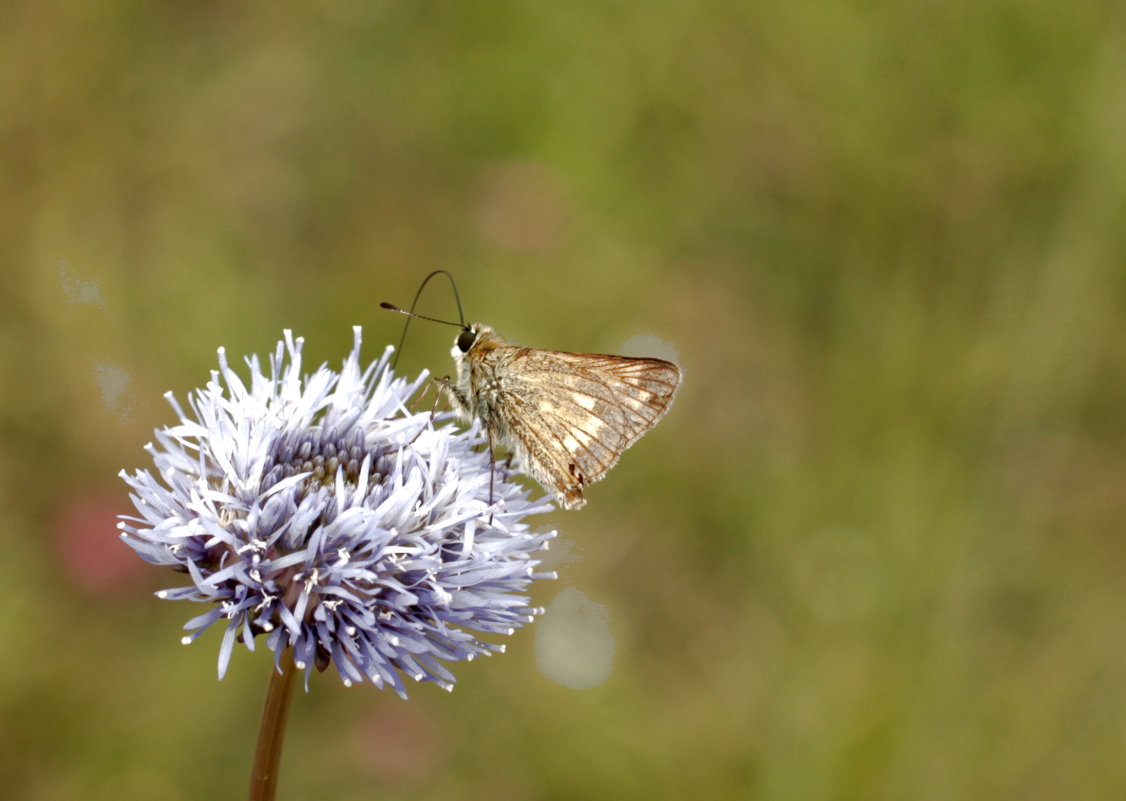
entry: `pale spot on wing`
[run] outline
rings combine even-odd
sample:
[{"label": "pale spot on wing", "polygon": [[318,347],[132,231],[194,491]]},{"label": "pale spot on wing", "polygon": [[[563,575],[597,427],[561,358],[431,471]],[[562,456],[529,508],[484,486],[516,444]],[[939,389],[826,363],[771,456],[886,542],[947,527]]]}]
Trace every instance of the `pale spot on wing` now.
[{"label": "pale spot on wing", "polygon": [[567,435],[569,436],[564,437],[563,442],[564,448],[569,452],[574,453],[580,446],[579,441],[573,436]]},{"label": "pale spot on wing", "polygon": [[652,396],[652,393],[644,390],[637,390],[630,394],[622,393],[618,396],[618,400],[628,405],[635,411],[643,409]]},{"label": "pale spot on wing", "polygon": [[539,404],[539,410],[542,414],[549,415],[557,413],[557,407],[551,402],[547,400],[541,400]]},{"label": "pale spot on wing", "polygon": [[588,411],[592,410],[596,403],[596,399],[589,395],[576,393],[573,398],[577,404]]}]

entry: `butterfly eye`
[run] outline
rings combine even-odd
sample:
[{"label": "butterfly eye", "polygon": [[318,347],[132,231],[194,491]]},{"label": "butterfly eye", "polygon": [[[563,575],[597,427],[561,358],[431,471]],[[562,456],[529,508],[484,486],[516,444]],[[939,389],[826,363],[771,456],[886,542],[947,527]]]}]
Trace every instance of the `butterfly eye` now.
[{"label": "butterfly eye", "polygon": [[465,329],[458,337],[456,343],[457,346],[462,353],[466,353],[473,345],[477,335],[473,330]]}]

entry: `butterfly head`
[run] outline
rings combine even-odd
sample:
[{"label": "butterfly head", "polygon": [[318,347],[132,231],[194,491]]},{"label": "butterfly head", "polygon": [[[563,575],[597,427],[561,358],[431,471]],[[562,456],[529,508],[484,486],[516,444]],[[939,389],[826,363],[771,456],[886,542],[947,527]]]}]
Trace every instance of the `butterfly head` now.
[{"label": "butterfly head", "polygon": [[[466,358],[475,358],[485,351],[503,343],[492,327],[479,323],[474,323],[465,326],[454,339],[454,346],[450,351],[456,362]],[[472,350],[473,355],[469,356]]]}]

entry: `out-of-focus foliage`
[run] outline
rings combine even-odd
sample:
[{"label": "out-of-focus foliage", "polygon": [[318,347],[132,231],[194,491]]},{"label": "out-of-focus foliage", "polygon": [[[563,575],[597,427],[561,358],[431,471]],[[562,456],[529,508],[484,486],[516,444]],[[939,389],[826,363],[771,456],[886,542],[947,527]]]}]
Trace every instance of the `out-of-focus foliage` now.
[{"label": "out-of-focus foliage", "polygon": [[[604,684],[566,689],[536,670],[533,629],[514,637],[508,655],[461,666],[453,695],[421,686],[406,704],[387,693],[320,680],[294,702],[280,798],[387,799],[1119,799],[1126,796],[1126,423],[1126,20],[1119,5],[1096,2],[768,2],[543,3],[328,0],[310,3],[63,2],[9,4],[0,14],[0,544],[0,783],[6,798],[229,799],[243,796],[268,662],[240,651],[226,680],[215,683],[216,637],[180,648],[178,626],[198,609],[151,598],[177,578],[146,567],[115,540],[114,514],[130,509],[116,471],[141,464],[152,429],[174,419],[160,395],[205,383],[220,344],[234,356],[268,349],[286,327],[306,337],[309,357],[340,363],[360,322],[372,357],[398,336],[402,319],[377,310],[381,299],[405,305],[430,269],[455,271],[468,315],[529,346],[614,352],[636,334],[653,333],[677,349],[687,380],[674,410],[574,512],[544,522],[562,528],[558,585],[538,588],[540,603],[571,587],[606,609],[615,662]],[[401,366],[447,373],[450,329],[415,324]],[[433,287],[419,309],[448,318],[456,313],[445,286]]]}]

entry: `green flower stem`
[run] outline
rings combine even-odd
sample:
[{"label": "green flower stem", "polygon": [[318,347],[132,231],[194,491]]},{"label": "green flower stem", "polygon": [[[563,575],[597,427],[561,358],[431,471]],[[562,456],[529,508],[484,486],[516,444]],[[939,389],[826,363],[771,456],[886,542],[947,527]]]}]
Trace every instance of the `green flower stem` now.
[{"label": "green flower stem", "polygon": [[270,682],[267,689],[251,778],[249,796],[250,801],[273,801],[276,792],[278,773],[286,723],[292,692],[293,679],[296,672],[291,648],[287,647],[280,658],[281,671],[272,670]]}]

